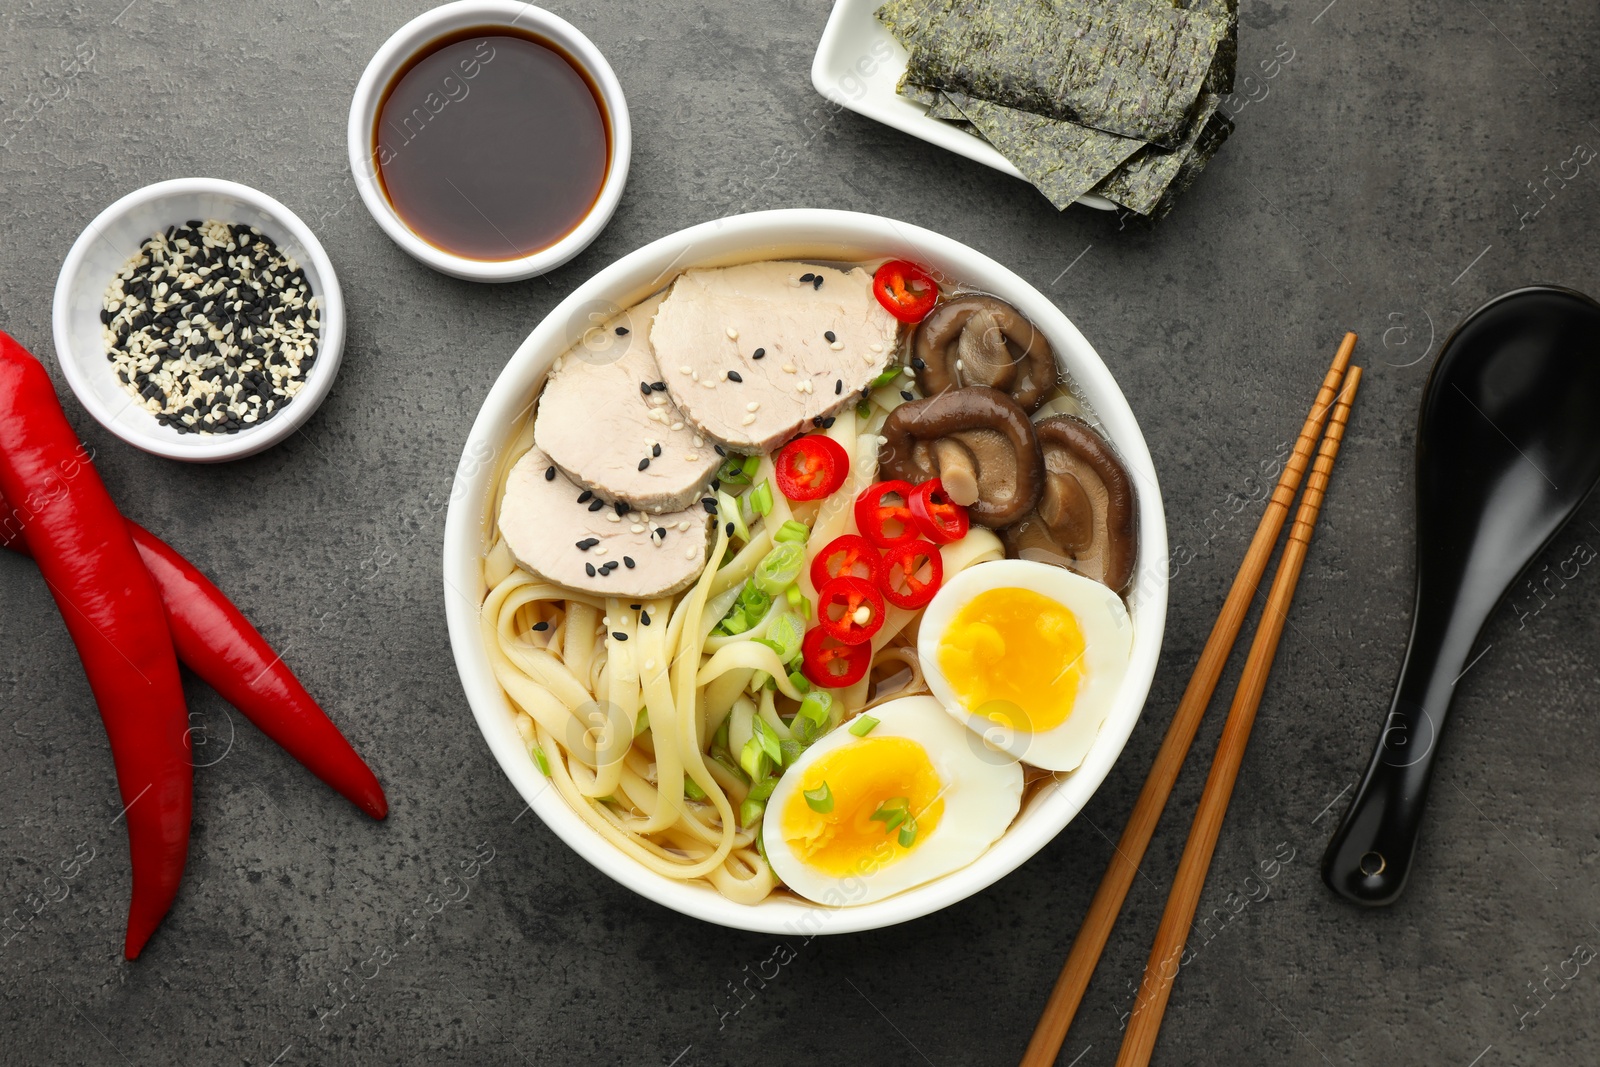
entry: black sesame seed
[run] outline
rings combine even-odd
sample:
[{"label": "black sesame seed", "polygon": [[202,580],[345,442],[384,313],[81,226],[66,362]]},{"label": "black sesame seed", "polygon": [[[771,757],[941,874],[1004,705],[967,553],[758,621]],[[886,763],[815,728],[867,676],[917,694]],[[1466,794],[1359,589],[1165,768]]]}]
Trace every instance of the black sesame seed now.
[{"label": "black sesame seed", "polygon": [[636,565],[632,557],[624,555],[623,560],[624,565],[629,569],[634,569]]},{"label": "black sesame seed", "polygon": [[824,280],[823,276],[819,275],[816,275],[813,280],[813,290],[818,290],[822,287]]},{"label": "black sesame seed", "polygon": [[588,510],[591,512],[596,512],[600,510],[605,506],[603,501],[598,499],[594,499],[589,502]]},{"label": "black sesame seed", "polygon": [[922,371],[926,369],[926,363],[919,357],[914,357],[911,361],[912,368],[916,371]]},{"label": "black sesame seed", "polygon": [[618,326],[614,331],[617,336],[624,336],[628,335],[629,331],[626,327]]},{"label": "black sesame seed", "polygon": [[603,573],[608,574],[613,571],[619,566],[618,562],[613,560],[602,565],[600,569]]},{"label": "black sesame seed", "polygon": [[628,639],[628,635],[619,631],[615,631],[610,635],[618,641],[625,641]]},{"label": "black sesame seed", "polygon": [[833,416],[829,416],[822,421],[822,428],[826,429],[832,427],[837,419]]},{"label": "black sesame seed", "polygon": [[756,349],[752,355],[752,359],[759,360],[765,357],[766,351],[764,347]]},{"label": "black sesame seed", "polygon": [[836,383],[835,394],[838,395],[842,394],[843,384],[842,379],[836,379]]},{"label": "black sesame seed", "polygon": [[665,392],[667,389],[667,384],[663,381],[658,381],[651,383],[651,390],[659,392]]},{"label": "black sesame seed", "polygon": [[802,283],[809,283],[813,281],[816,276],[814,273],[809,272],[803,275],[798,279]]},{"label": "black sesame seed", "polygon": [[581,504],[586,503],[593,499],[594,495],[592,491],[584,490],[577,499],[577,502]]},{"label": "black sesame seed", "polygon": [[813,426],[817,427],[821,427],[823,423],[823,420],[821,416],[813,416],[812,421]]},{"label": "black sesame seed", "polygon": [[[556,476],[556,468],[550,465],[545,473],[545,479],[552,482]],[[220,372],[215,370],[207,373],[212,375],[213,380],[220,376]]]},{"label": "black sesame seed", "polygon": [[[631,610],[635,610],[636,611],[641,609],[642,605],[637,603],[629,605]],[[628,557],[624,557],[625,559]]]},{"label": "black sesame seed", "polygon": [[655,531],[658,537],[664,538],[667,532],[666,528],[662,527],[657,527]]},{"label": "black sesame seed", "polygon": [[899,392],[903,400],[907,401],[911,401],[915,399],[914,395],[910,391],[903,390]]},{"label": "black sesame seed", "polygon": [[729,371],[727,375],[728,380],[738,383],[742,383],[743,380],[741,375],[736,371]]},{"label": "black sesame seed", "polygon": [[626,502],[619,501],[615,505],[614,511],[619,518],[627,515],[631,508]]},{"label": "black sesame seed", "polygon": [[645,458],[640,460],[637,466],[637,470],[642,472],[648,468],[650,464],[650,458]]},{"label": "black sesame seed", "polygon": [[719,444],[713,446],[717,455],[724,457],[727,455],[725,448]]},{"label": "black sesame seed", "polygon": [[719,489],[721,484],[720,479],[713,478],[710,484],[710,488],[714,491]]},{"label": "black sesame seed", "polygon": [[532,625],[531,629],[537,632],[541,632],[547,630],[550,624],[546,621],[541,621]]},{"label": "black sesame seed", "polygon": [[824,336],[826,341],[831,344],[836,342],[837,338],[833,331],[829,330],[830,331],[825,331]]},{"label": "black sesame seed", "polygon": [[585,570],[587,575],[592,578],[596,576],[596,569],[592,563],[585,563]]},{"label": "black sesame seed", "polygon": [[662,452],[662,447],[659,443],[652,446],[652,457],[659,458]]},{"label": "black sesame seed", "polygon": [[581,550],[586,551],[599,544],[599,538],[590,537],[576,542],[576,547]]},{"label": "black sesame seed", "polygon": [[642,612],[640,616],[640,621],[641,625],[650,625],[650,617],[648,612]]},{"label": "black sesame seed", "polygon": [[646,396],[650,395],[652,391],[649,383],[641,381],[640,386],[641,393]]},{"label": "black sesame seed", "polygon": [[718,508],[717,501],[713,498],[708,497],[701,499],[702,508],[709,514],[716,515]]}]

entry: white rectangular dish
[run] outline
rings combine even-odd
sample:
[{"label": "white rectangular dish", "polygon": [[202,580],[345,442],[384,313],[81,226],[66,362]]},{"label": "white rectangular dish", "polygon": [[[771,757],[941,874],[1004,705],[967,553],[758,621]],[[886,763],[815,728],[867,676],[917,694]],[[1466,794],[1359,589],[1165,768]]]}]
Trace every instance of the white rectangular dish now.
[{"label": "white rectangular dish", "polygon": [[[820,94],[846,108],[1019,179],[1023,175],[988,142],[945,121],[930,117],[923,106],[899,96],[895,89],[906,69],[909,53],[873,15],[882,0],[837,0],[821,37],[812,68],[812,83]],[[1086,195],[1076,200],[1079,205],[1099,210],[1115,210],[1115,205],[1100,196]]]}]

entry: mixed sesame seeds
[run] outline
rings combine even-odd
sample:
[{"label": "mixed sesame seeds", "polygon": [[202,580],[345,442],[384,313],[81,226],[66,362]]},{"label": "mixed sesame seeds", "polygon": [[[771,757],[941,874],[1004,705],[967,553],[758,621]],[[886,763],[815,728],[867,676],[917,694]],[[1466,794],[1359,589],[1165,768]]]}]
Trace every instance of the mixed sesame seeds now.
[{"label": "mixed sesame seeds", "polygon": [[158,421],[182,433],[233,434],[268,420],[288,405],[303,387],[318,355],[321,305],[301,267],[255,227],[190,219],[146,240],[111,281],[104,295],[100,318],[108,357],[120,382]]}]

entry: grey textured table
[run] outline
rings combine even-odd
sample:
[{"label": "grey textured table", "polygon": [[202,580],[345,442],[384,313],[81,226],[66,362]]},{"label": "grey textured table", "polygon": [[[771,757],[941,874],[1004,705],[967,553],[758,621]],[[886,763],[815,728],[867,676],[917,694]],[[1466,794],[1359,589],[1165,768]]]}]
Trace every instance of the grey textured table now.
[{"label": "grey textured table", "polygon": [[[1161,1064],[1594,1063],[1600,1013],[1600,918],[1595,617],[1600,591],[1592,566],[1516,594],[1483,635],[1484,654],[1462,682],[1413,884],[1395,908],[1361,913],[1332,899],[1315,872],[1322,845],[1367,757],[1401,657],[1411,594],[1412,423],[1431,357],[1453,323],[1488,296],[1536,280],[1600,292],[1600,186],[1592,163],[1570,181],[1552,177],[1580,144],[1600,147],[1600,16],[1590,0],[1383,5],[1364,0],[1244,0],[1242,70],[1286,44],[1295,60],[1239,94],[1238,132],[1172,216],[1151,232],[1086,209],[1057,214],[1027,186],[822,102],[807,75],[828,6],[823,0],[551,2],[606,50],[631,99],[637,147],[621,211],[589,251],[547,278],[493,288],[448,280],[414,263],[385,238],[354,197],[343,143],[348,99],[366,59],[421,3],[9,0],[0,19],[0,324],[52,364],[49,307],[57,267],[84,224],[115,197],[154,180],[197,173],[241,180],[283,199],[318,231],[343,276],[351,335],[335,392],[301,434],[262,457],[216,468],[172,464],[130,450],[66,402],[120,504],[214,575],[280,647],[388,783],[392,817],[374,825],[299,768],[197,681],[188,688],[204,737],[189,872],[177,907],[136,965],[120,960],[129,867],[110,759],[81,668],[47,592],[28,563],[0,558],[0,912],[30,913],[75,853],[95,858],[0,951],[0,1060],[11,1063],[1007,1064],[1018,1058],[1261,509],[1251,470],[1290,440],[1341,331],[1357,329],[1369,374],[1201,905],[1215,931],[1179,977],[1155,1059]],[[618,255],[697,220],[774,206],[831,206],[887,214],[943,231],[999,259],[1053,297],[1099,349],[1140,417],[1163,482],[1176,571],[1163,662],[1141,725],[1093,804],[1041,855],[991,889],[939,915],[875,934],[790,943],[724,931],[670,913],[601,878],[523,810],[472,724],[448,649],[438,573],[443,511],[464,434],[491,381],[523,335],[573,286]],[[1110,1064],[1222,718],[1212,712],[1060,1062]],[[1596,558],[1600,505],[1588,506],[1539,566]],[[445,881],[476,853],[493,858],[412,940],[404,921],[460,891]],[[1264,864],[1274,874],[1266,900],[1234,908]]]}]

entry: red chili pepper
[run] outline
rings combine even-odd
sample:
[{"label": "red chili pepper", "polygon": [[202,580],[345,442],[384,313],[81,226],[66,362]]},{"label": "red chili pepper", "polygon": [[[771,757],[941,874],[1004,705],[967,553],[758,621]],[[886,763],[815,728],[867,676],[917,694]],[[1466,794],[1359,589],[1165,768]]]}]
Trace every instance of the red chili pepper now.
[{"label": "red chili pepper", "polygon": [[864,677],[872,661],[873,651],[870,643],[852,645],[840,643],[819,626],[807,631],[802,643],[803,671],[806,678],[814,685],[826,688],[841,688],[850,686]]},{"label": "red chili pepper", "polygon": [[[878,587],[859,578],[844,576],[829,581],[818,591],[817,614],[819,627],[841,643],[853,645],[867,642],[882,627],[884,619],[884,599]],[[860,618],[861,611],[866,611],[868,616],[864,620]]]},{"label": "red chili pepper", "polygon": [[779,453],[775,462],[775,473],[779,489],[790,500],[803,501],[821,499],[831,494],[844,484],[850,465],[848,454],[840,444],[823,434],[811,434],[789,442]]},{"label": "red chili pepper", "polygon": [[176,657],[158,594],[121,517],[68,422],[44,368],[10,337],[0,332],[0,492],[26,510],[28,521],[21,531],[55,599],[79,653],[110,740],[129,838],[133,883],[124,952],[135,959],[174,901],[185,865],[190,827],[193,777],[186,710]]},{"label": "red chili pepper", "polygon": [[902,260],[891,260],[878,267],[873,280],[873,292],[882,306],[899,321],[907,323],[919,323],[935,307],[939,294],[939,287],[933,278],[922,268],[911,262]]},{"label": "red chili pepper", "polygon": [[881,565],[881,554],[873,544],[861,536],[847,534],[834,538],[812,561],[809,573],[813,588],[819,590],[834,578],[847,575],[860,578],[877,586]]},{"label": "red chili pepper", "polygon": [[970,528],[970,521],[966,509],[950,500],[939,479],[935,478],[922,483],[915,488],[909,502],[912,516],[923,536],[937,544],[953,543],[964,537]]},{"label": "red chili pepper", "polygon": [[[858,495],[854,508],[857,526],[863,536],[876,545],[885,548],[916,539],[918,534],[909,503],[914,490],[908,482],[896,480],[878,482],[869,486]],[[886,498],[898,496],[900,503],[886,503]]]},{"label": "red chili pepper", "polygon": [[[382,820],[387,814],[387,800],[376,777],[278,655],[236,606],[202,573],[167,544],[129,520],[126,526],[160,595],[179,659],[299,762],[372,817]],[[0,518],[12,521],[0,522],[0,546],[28,555],[18,521],[0,494]]]},{"label": "red chili pepper", "polygon": [[[879,585],[885,599],[899,608],[920,609],[931,600],[942,584],[942,557],[937,547],[930,542],[918,540],[895,546],[886,551],[881,579]],[[927,576],[919,577],[925,570]]]}]

